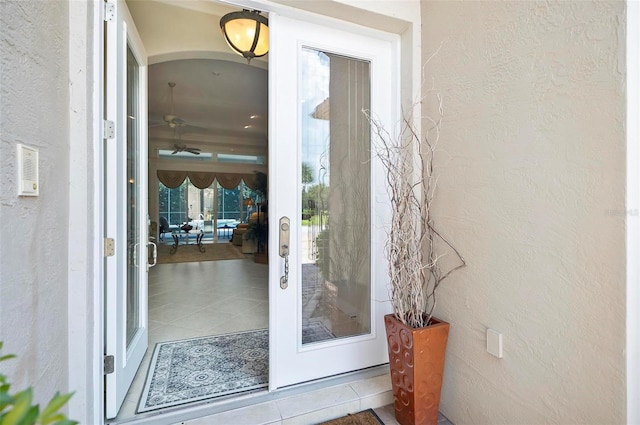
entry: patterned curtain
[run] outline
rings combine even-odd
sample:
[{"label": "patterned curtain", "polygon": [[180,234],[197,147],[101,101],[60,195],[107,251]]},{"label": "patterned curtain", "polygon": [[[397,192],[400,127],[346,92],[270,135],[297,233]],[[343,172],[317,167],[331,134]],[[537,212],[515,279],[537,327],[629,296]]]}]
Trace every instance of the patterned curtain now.
[{"label": "patterned curtain", "polygon": [[215,177],[218,182],[223,188],[231,190],[237,187],[240,183],[242,179],[242,174],[228,173],[216,173]]},{"label": "patterned curtain", "polygon": [[187,177],[196,188],[203,189],[209,188],[215,179],[222,187],[230,190],[236,188],[242,180],[248,188],[256,191],[263,184],[257,174],[221,173],[208,172],[180,171],[157,170],[157,174],[159,181],[167,187],[172,189],[180,186]]},{"label": "patterned curtain", "polygon": [[157,170],[157,176],[160,182],[169,188],[173,189],[179,187],[183,182],[187,176],[187,171],[177,171]]},{"label": "patterned curtain", "polygon": [[192,184],[196,187],[200,189],[205,189],[209,187],[213,182],[215,180],[216,174],[209,172],[195,172],[191,171],[187,173]]}]

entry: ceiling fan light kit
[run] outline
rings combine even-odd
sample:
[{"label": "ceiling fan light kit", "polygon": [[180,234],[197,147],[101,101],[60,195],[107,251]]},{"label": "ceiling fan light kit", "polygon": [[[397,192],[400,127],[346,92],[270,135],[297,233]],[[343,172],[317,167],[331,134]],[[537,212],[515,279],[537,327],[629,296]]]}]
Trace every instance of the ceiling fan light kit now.
[{"label": "ceiling fan light kit", "polygon": [[174,115],[168,114],[163,116],[163,120],[168,123],[170,128],[174,128],[177,126],[182,127],[186,125],[186,122],[182,119]]},{"label": "ceiling fan light kit", "polygon": [[163,115],[163,120],[168,124],[170,128],[182,127],[186,125],[186,122],[182,119],[174,114],[174,89],[177,83],[173,82],[168,82],[168,86],[170,87],[170,107],[171,109],[169,114]]},{"label": "ceiling fan light kit", "polygon": [[228,13],[221,18],[220,22],[220,26],[226,41],[230,48],[240,55],[246,58],[249,64],[252,58],[267,55],[269,48],[268,23],[268,19],[260,14],[260,11],[255,10],[251,11],[246,9],[241,11]]}]

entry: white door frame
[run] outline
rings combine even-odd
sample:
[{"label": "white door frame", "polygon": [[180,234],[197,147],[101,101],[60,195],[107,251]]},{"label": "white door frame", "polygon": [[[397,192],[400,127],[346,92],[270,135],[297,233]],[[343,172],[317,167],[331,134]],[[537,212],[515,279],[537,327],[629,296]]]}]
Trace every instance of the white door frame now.
[{"label": "white door frame", "polygon": [[69,2],[69,57],[70,103],[71,108],[69,161],[70,165],[69,216],[69,251],[68,282],[68,348],[67,367],[69,371],[68,386],[76,391],[68,404],[69,416],[82,423],[100,424],[103,420],[102,399],[104,392],[102,372],[103,328],[103,236],[103,145],[102,135],[103,99],[101,95],[103,84],[103,18],[104,12],[101,2],[82,2]]},{"label": "white door frame", "polygon": [[[366,183],[371,195],[368,213],[370,220],[370,321],[371,327],[366,334],[326,341],[322,343],[303,346],[300,340],[302,322],[300,300],[302,254],[300,248],[300,197],[301,131],[303,127],[300,115],[301,90],[299,86],[302,72],[301,49],[305,47],[370,62],[370,107],[373,114],[390,129],[400,121],[397,83],[398,79],[397,60],[398,36],[383,32],[364,36],[330,25],[318,25],[307,20],[292,19],[272,13],[270,22],[281,23],[270,32],[272,46],[283,48],[270,59],[270,92],[277,95],[269,96],[270,108],[269,140],[278,141],[269,145],[270,159],[269,182],[269,235],[269,306],[269,389],[273,390],[290,385],[386,363],[388,359],[383,316],[392,312],[389,301],[387,270],[384,259],[384,243],[387,225],[390,221],[389,203],[380,162],[373,154],[370,163],[370,180]],[[284,272],[284,259],[279,257],[278,219],[282,216],[290,217],[290,233],[288,263],[288,284],[285,290],[280,287],[280,279]],[[375,142],[373,133],[371,139],[372,147]]]},{"label": "white door frame", "polygon": [[627,292],[626,304],[627,308],[626,328],[627,368],[626,384],[627,424],[640,424],[640,404],[636,402],[640,396],[640,328],[640,312],[637,307],[640,303],[640,263],[638,259],[640,255],[640,216],[638,212],[640,208],[640,124],[637,119],[640,114],[640,41],[640,3],[630,0],[627,4],[626,61],[627,89],[627,115],[626,119],[627,133],[627,177],[626,233],[627,247],[626,254],[627,280],[626,284]]},{"label": "white door frame", "polygon": [[[86,146],[89,139],[90,150],[72,150],[71,159],[87,165],[86,173],[77,176],[91,178],[87,185],[91,190],[70,195],[70,210],[78,209],[86,226],[75,227],[70,235],[70,240],[85,240],[89,249],[84,250],[80,247],[69,247],[70,253],[84,254],[75,258],[84,258],[84,263],[70,265],[68,292],[69,296],[68,312],[69,344],[68,366],[69,372],[69,389],[79,391],[69,402],[69,416],[83,423],[99,424],[104,422],[103,345],[104,274],[103,257],[104,253],[103,204],[104,195],[102,138],[103,126],[103,25],[105,13],[101,0],[90,2],[70,2],[70,15],[78,19],[70,21],[70,35],[77,35],[69,39],[77,43],[70,53],[71,61],[81,69],[89,68],[90,76],[86,76],[86,97],[81,100],[71,99],[82,107],[90,128],[81,129],[72,142],[73,146]],[[366,32],[368,27],[395,33],[401,35],[401,101],[403,105],[411,105],[421,83],[420,20],[420,5],[416,0],[413,10],[409,7],[404,14],[395,9],[392,2],[378,2],[368,5],[372,10],[359,9],[344,3],[335,2],[339,7],[313,12],[327,14],[314,16],[320,23],[340,19],[362,25],[362,30]],[[268,12],[272,11],[291,17],[309,14],[305,11],[273,3],[267,0],[246,0],[235,4]],[[311,9],[316,8],[315,2],[307,2],[299,6]],[[86,290],[78,290],[78,285],[84,285]],[[79,79],[83,78],[78,72],[75,76]],[[420,110],[415,110],[416,116],[420,116]]]},{"label": "white door frame", "polygon": [[[105,116],[116,125],[114,138],[105,142],[105,177],[108,182],[105,186],[107,202],[105,208],[106,237],[114,239],[115,255],[105,258],[106,297],[105,302],[105,350],[109,350],[106,354],[114,356],[114,370],[106,378],[106,412],[109,417],[116,417],[148,347],[148,322],[147,305],[148,259],[147,248],[148,244],[147,205],[148,200],[147,167],[148,162],[147,147],[147,54],[124,0],[108,0],[113,7],[114,17],[106,26],[107,36],[106,69],[110,74],[105,88],[106,104]],[[127,179],[128,146],[132,143],[128,138],[128,80],[129,50],[137,62],[136,70],[138,81],[134,98],[138,100],[134,113],[136,117],[133,124],[138,137],[135,141],[138,161],[133,188],[136,194],[134,219],[139,233],[133,247],[129,246],[129,231],[125,216],[129,216],[129,192],[130,183]],[[126,339],[126,315],[130,272],[136,275],[138,289],[138,324],[130,342]],[[133,270],[129,270],[129,251],[133,250]]]}]

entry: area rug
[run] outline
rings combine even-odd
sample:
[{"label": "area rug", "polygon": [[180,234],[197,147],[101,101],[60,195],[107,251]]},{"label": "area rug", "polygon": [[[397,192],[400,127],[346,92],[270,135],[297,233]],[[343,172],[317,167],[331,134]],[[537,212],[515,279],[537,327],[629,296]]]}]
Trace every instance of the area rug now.
[{"label": "area rug", "polygon": [[[237,333],[158,343],[155,348],[138,408],[139,413],[215,397],[266,387],[268,383],[268,330],[262,329]],[[302,330],[303,343],[318,342],[336,337],[321,321],[312,321],[304,326]]]},{"label": "area rug", "polygon": [[268,383],[268,331],[263,329],[252,331],[161,343],[156,345],[138,409],[139,413],[215,397],[266,387]]},{"label": "area rug", "polygon": [[379,424],[385,425],[382,421],[372,409],[369,409],[358,413],[352,414],[339,418],[325,422],[319,425],[381,425]]},{"label": "area rug", "polygon": [[158,264],[190,262],[211,261],[237,259],[243,259],[245,256],[238,247],[230,243],[218,243],[214,244],[204,244],[205,252],[200,252],[197,245],[179,245],[177,252],[170,255],[171,245],[165,244],[158,245]]}]

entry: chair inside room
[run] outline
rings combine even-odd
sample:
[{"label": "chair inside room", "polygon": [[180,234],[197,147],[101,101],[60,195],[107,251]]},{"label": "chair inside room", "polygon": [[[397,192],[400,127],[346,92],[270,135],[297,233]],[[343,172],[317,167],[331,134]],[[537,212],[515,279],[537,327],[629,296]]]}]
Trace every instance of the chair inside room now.
[{"label": "chair inside room", "polygon": [[257,223],[261,222],[265,224],[266,216],[264,212],[259,213],[254,211],[251,215],[247,223],[240,224],[234,229],[231,242],[235,245],[242,247],[241,252],[254,254],[253,253],[257,252],[257,241],[253,238],[247,238],[247,232],[252,223]]},{"label": "chair inside room", "polygon": [[161,216],[159,220],[160,225],[159,232],[159,236],[162,241],[164,238],[164,234],[167,233],[172,233],[173,230],[177,230],[179,226],[175,225],[170,225],[166,218],[167,217]]}]

